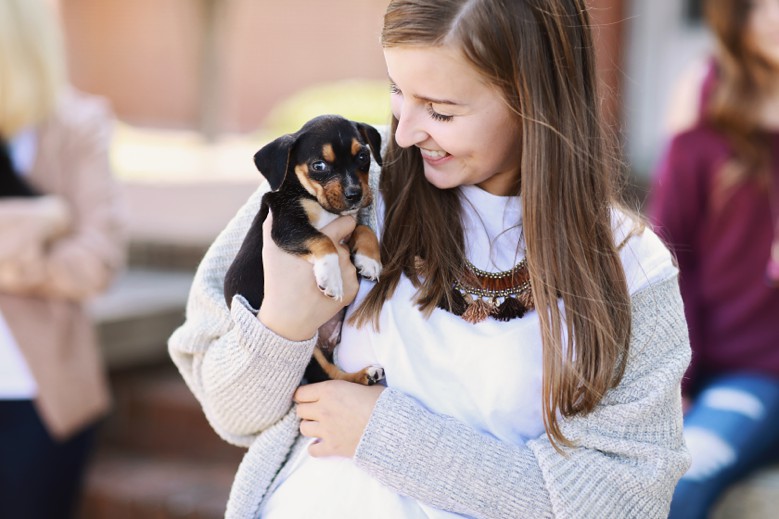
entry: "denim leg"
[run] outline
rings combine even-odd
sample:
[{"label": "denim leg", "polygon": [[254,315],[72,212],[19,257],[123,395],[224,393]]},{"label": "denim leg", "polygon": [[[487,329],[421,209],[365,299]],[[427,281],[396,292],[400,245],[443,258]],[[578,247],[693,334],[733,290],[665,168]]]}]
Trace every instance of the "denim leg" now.
[{"label": "denim leg", "polygon": [[684,430],[685,440],[692,456],[692,465],[677,486],[673,497],[669,519],[703,519],[707,517],[710,508],[725,489],[763,464],[768,459],[775,459],[776,450],[779,445],[779,380],[759,375],[738,374],[713,379],[697,397],[684,419]]},{"label": "denim leg", "polygon": [[33,402],[29,400],[8,401],[0,399],[0,519],[70,519],[75,513],[80,500],[83,480],[97,429],[96,425],[90,426],[65,441],[58,441],[51,437],[39,417]]}]

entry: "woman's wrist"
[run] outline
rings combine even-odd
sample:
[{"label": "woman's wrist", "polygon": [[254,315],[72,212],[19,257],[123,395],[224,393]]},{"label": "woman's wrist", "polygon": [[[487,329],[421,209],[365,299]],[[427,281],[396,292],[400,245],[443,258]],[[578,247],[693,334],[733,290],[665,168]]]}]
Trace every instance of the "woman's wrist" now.
[{"label": "woman's wrist", "polygon": [[292,316],[285,312],[280,312],[276,310],[276,305],[263,304],[258,312],[257,317],[264,326],[276,334],[285,339],[296,342],[309,340],[316,334],[318,327],[313,327],[302,318],[300,314]]}]

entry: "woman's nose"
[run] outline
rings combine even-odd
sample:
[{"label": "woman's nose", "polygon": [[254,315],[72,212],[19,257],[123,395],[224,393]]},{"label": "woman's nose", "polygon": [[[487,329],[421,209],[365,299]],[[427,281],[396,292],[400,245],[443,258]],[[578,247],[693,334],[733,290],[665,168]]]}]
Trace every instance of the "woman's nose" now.
[{"label": "woman's nose", "polygon": [[413,107],[400,105],[397,110],[393,110],[394,114],[398,121],[395,133],[395,139],[398,146],[406,148],[422,142],[427,138],[427,134],[421,124],[418,115],[414,113]]}]

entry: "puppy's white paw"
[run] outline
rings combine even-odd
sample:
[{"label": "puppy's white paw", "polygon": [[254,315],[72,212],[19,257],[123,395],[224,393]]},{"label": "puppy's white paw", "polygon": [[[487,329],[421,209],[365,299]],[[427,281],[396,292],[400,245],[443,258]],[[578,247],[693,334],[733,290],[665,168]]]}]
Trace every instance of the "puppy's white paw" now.
[{"label": "puppy's white paw", "polygon": [[378,280],[382,267],[381,263],[370,257],[358,253],[354,255],[353,260],[354,264],[360,275],[371,280]]},{"label": "puppy's white paw", "polygon": [[366,368],[367,375],[368,385],[373,385],[385,378],[385,373],[384,369],[380,366],[376,365],[372,365]]},{"label": "puppy's white paw", "polygon": [[343,283],[339,266],[338,257],[336,254],[329,254],[314,261],[314,272],[317,284],[320,289],[327,296],[340,301],[343,299],[344,293]]}]

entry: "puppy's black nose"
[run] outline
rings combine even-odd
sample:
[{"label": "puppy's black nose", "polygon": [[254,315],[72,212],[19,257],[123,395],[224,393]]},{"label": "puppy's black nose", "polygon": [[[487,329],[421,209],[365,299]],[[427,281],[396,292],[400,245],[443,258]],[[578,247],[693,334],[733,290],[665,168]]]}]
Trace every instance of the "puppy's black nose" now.
[{"label": "puppy's black nose", "polygon": [[347,201],[352,202],[356,202],[360,200],[362,196],[362,188],[359,186],[347,186],[344,191],[344,196]]}]

